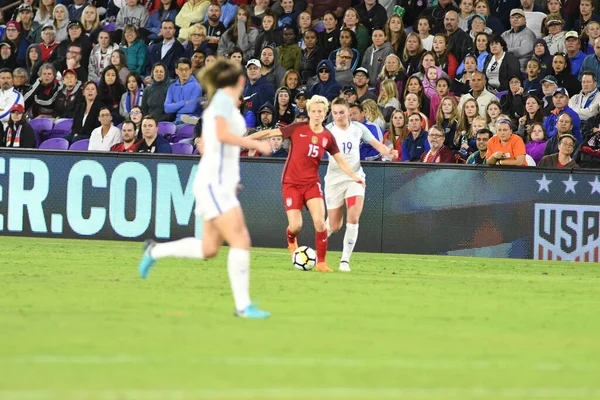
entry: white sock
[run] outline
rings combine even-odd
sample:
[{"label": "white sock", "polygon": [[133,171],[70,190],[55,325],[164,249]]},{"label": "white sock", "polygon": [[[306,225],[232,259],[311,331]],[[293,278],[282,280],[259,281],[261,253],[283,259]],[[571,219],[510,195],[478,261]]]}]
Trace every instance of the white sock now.
[{"label": "white sock", "polygon": [[327,218],[325,222],[326,222],[326,226],[328,234],[328,239],[333,233],[330,226],[329,218]]},{"label": "white sock", "polygon": [[250,254],[248,250],[234,248],[229,249],[227,268],[233,295],[236,309],[239,311],[243,310],[251,304],[249,292],[250,280]]},{"label": "white sock", "polygon": [[348,224],[347,222],[343,243],[343,249],[342,254],[341,261],[349,262],[349,261],[357,240],[359,224]]},{"label": "white sock", "polygon": [[188,258],[197,259],[204,259],[202,248],[202,240],[196,238],[190,237],[174,241],[163,243],[159,243],[154,246],[151,251],[151,256],[156,259],[159,259],[167,257]]}]

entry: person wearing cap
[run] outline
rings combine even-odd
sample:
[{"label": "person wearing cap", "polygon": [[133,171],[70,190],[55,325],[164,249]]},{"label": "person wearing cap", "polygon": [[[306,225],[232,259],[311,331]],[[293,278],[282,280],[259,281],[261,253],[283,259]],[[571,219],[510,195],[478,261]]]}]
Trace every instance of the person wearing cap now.
[{"label": "person wearing cap", "polygon": [[353,104],[357,102],[357,97],[356,90],[353,85],[349,85],[344,87],[343,88],[342,93],[344,97],[345,97],[349,104]]},{"label": "person wearing cap", "polygon": [[81,55],[80,65],[87,67],[89,63],[89,60],[93,47],[91,40],[84,34],[82,23],[78,21],[70,21],[67,28],[68,34],[68,39],[59,43],[59,44],[52,54],[50,60],[59,72],[68,68],[67,63],[67,59],[69,55],[68,51],[71,44],[78,44],[81,48]]},{"label": "person wearing cap", "polygon": [[267,129],[272,129],[278,126],[277,122],[275,118],[275,108],[272,102],[265,102],[260,108],[258,113],[259,119],[259,124],[254,128],[252,132],[256,132]]},{"label": "person wearing cap", "polygon": [[82,101],[82,92],[81,90],[82,82],[78,79],[76,71],[72,69],[69,69],[62,72],[62,80],[63,86],[56,98],[53,109],[53,118],[74,118],[75,109],[77,104]]},{"label": "person wearing cap", "polygon": [[565,43],[566,31],[563,31],[564,23],[563,18],[559,15],[554,14],[550,14],[547,18],[546,22],[546,26],[548,30],[549,34],[544,39],[548,46],[550,55],[553,55],[557,53],[564,53],[566,49],[565,48]]},{"label": "person wearing cap", "polygon": [[552,138],[557,132],[557,123],[560,116],[565,113],[569,114],[571,116],[572,126],[572,133],[578,141],[581,141],[580,125],[581,123],[579,116],[575,111],[568,106],[569,98],[569,92],[564,88],[560,87],[553,93],[553,102],[555,107],[547,118],[544,123],[544,127],[547,133],[548,138]]},{"label": "person wearing cap", "polygon": [[555,77],[551,75],[547,75],[540,81],[542,89],[542,104],[543,114],[544,118],[548,117],[554,108],[553,97],[554,92],[558,89],[558,83]]},{"label": "person wearing cap", "polygon": [[[11,44],[7,42],[0,42],[0,69],[4,68],[8,68],[14,70],[17,66],[16,57],[17,57]],[[28,49],[30,48],[36,45],[31,45]],[[26,61],[28,64],[29,56]]]},{"label": "person wearing cap", "polygon": [[526,25],[536,36],[537,39],[542,38],[542,28],[544,20],[547,16],[543,11],[541,7],[538,6],[534,0],[520,0],[521,6],[525,14],[526,21]]},{"label": "person wearing cap", "polygon": [[30,45],[29,41],[25,39],[21,31],[22,30],[21,26],[18,22],[14,21],[9,21],[6,23],[5,36],[3,41],[11,44],[14,50],[14,54],[16,54],[16,62],[18,66],[22,67],[26,67],[26,62],[27,50]]},{"label": "person wearing cap", "polygon": [[306,111],[307,102],[310,97],[311,97],[309,93],[303,88],[303,89],[299,90],[295,97],[296,111]]},{"label": "person wearing cap", "polygon": [[30,111],[31,115],[35,118],[40,117],[48,117],[52,119],[54,104],[59,93],[64,85],[56,79],[57,72],[53,65],[49,63],[44,63],[39,70],[39,78],[35,80],[30,89],[24,96],[25,104],[25,108]]},{"label": "person wearing cap", "polygon": [[565,36],[565,45],[566,51],[571,67],[571,72],[573,76],[578,77],[579,75],[579,71],[586,56],[580,49],[581,47],[579,37],[576,31],[568,31]]},{"label": "person wearing cap", "polygon": [[0,70],[0,120],[3,124],[5,129],[6,129],[10,115],[10,110],[13,105],[18,104],[22,105],[24,108],[24,98],[13,86],[13,71],[7,68],[5,68]]},{"label": "person wearing cap", "polygon": [[335,79],[335,68],[332,62],[328,60],[322,60],[318,65],[316,71],[318,82],[309,88],[309,92],[313,95],[319,95],[324,97],[331,101],[339,96],[342,88],[339,83]]},{"label": "person wearing cap", "polygon": [[539,162],[538,167],[549,168],[578,168],[579,166],[571,156],[574,150],[577,146],[577,141],[571,134],[565,134],[558,139],[558,153],[544,156]]},{"label": "person wearing cap", "polygon": [[56,30],[52,24],[47,24],[42,27],[41,33],[42,41],[39,45],[42,54],[42,58],[43,62],[49,62],[53,51],[57,48],[59,44],[56,40]]},{"label": "person wearing cap", "polygon": [[243,94],[245,104],[248,109],[258,116],[259,109],[265,102],[274,100],[275,92],[273,87],[261,73],[261,64],[259,60],[255,59],[251,59],[246,64],[247,79]]},{"label": "person wearing cap", "polygon": [[533,48],[536,40],[536,36],[526,25],[525,13],[522,9],[516,8],[511,10],[510,15],[510,21],[511,29],[503,33],[502,37],[505,41],[507,45],[507,50],[519,59],[521,72],[525,70],[527,62],[531,57],[533,53]]},{"label": "person wearing cap", "polygon": [[28,4],[21,4],[18,8],[18,18],[20,21],[22,29],[21,34],[31,43],[37,43],[41,42],[41,25],[33,20],[34,16],[32,7]]},{"label": "person wearing cap", "polygon": [[[572,133],[573,125],[572,119],[570,115],[564,112],[558,119],[557,123],[556,134],[552,137],[548,139],[544,148],[543,155],[545,156],[557,153],[559,140],[565,135],[571,135],[575,137]],[[576,149],[571,149],[574,154]]]},{"label": "person wearing cap", "polygon": [[36,143],[35,134],[32,127],[26,120],[24,114],[24,107],[20,104],[15,104],[9,110],[10,116],[7,125],[4,130],[0,128],[0,147],[23,148],[36,148]]},{"label": "person wearing cap", "polygon": [[354,70],[354,78],[353,82],[356,87],[356,91],[357,101],[359,103],[367,99],[371,99],[377,102],[377,95],[373,92],[368,89],[369,79],[370,81],[369,71],[365,68],[361,67]]},{"label": "person wearing cap", "polygon": [[580,116],[581,121],[585,121],[600,114],[600,94],[597,88],[597,78],[593,72],[584,72],[582,76],[582,80],[581,82],[582,88],[581,92],[571,97],[569,101],[569,107]]}]

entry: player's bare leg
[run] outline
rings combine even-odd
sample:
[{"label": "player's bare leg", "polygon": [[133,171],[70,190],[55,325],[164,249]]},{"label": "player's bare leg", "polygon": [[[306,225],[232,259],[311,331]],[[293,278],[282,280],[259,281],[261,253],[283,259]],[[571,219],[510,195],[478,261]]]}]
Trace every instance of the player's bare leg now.
[{"label": "player's bare leg", "polygon": [[364,196],[354,196],[346,199],[347,213],[346,228],[344,238],[342,255],[339,267],[340,271],[350,272],[350,266],[349,264],[351,255],[354,249],[358,236],[359,221],[364,205]]},{"label": "player's bare leg", "polygon": [[288,226],[286,232],[287,239],[288,245],[288,250],[292,256],[294,252],[298,247],[297,236],[301,232],[303,222],[302,217],[301,210],[296,210],[292,209],[292,210],[287,211],[288,222]]},{"label": "player's bare leg", "polygon": [[335,209],[327,209],[327,217],[326,222],[328,233],[328,237],[332,235],[333,233],[337,233],[341,228],[343,224],[343,206]]},{"label": "player's bare leg", "polygon": [[325,208],[323,198],[312,198],[307,201],[306,205],[311,215],[316,233],[315,238],[317,257],[317,262],[316,271],[323,272],[333,272],[326,263],[326,255],[328,243],[328,238],[327,227],[325,221]]}]

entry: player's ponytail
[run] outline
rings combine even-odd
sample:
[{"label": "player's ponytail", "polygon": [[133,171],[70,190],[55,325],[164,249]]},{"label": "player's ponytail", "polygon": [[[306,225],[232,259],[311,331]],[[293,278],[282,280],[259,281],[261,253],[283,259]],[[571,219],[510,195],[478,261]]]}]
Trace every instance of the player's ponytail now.
[{"label": "player's ponytail", "polygon": [[218,89],[236,85],[239,79],[239,77],[243,75],[243,71],[241,65],[223,57],[219,57],[212,63],[208,66],[202,69],[199,77],[200,83],[207,96],[207,102],[208,104]]}]

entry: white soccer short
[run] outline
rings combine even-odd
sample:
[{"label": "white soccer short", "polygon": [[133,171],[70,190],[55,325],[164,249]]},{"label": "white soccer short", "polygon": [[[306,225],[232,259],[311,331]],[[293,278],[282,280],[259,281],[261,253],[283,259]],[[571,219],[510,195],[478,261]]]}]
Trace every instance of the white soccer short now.
[{"label": "white soccer short", "polygon": [[336,209],[344,205],[345,199],[356,196],[365,196],[365,188],[361,185],[353,181],[345,181],[334,184],[325,184],[325,198],[327,209]]},{"label": "white soccer short", "polygon": [[200,217],[205,221],[209,221],[230,210],[240,205],[239,201],[237,197],[235,187],[215,185],[213,184],[200,183],[194,185],[194,196],[196,201],[195,214]]}]

